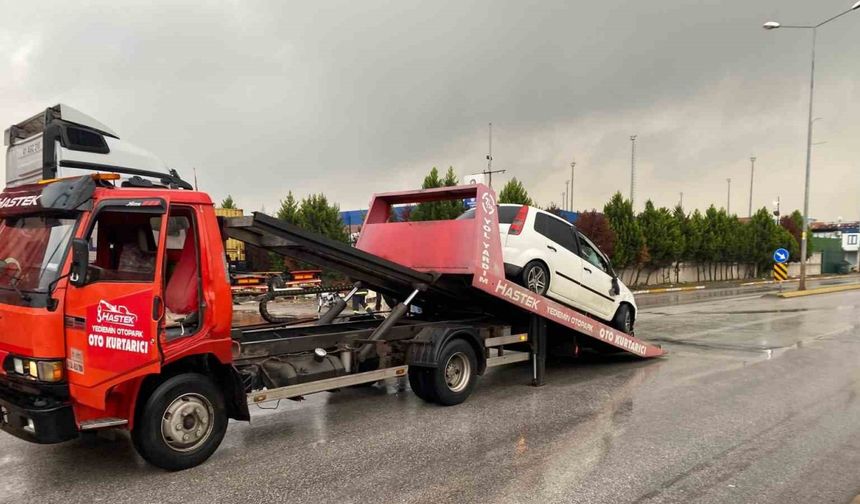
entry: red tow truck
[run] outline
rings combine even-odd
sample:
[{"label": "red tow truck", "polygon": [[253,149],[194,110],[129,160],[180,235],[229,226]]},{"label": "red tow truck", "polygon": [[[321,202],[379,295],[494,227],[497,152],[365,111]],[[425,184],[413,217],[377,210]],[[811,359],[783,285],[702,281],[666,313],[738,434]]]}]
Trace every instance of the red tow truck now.
[{"label": "red tow truck", "polygon": [[[250,421],[249,406],[405,376],[416,394],[428,402],[451,406],[466,400],[486,368],[530,360],[535,385],[541,384],[548,344],[575,355],[581,350],[628,352],[644,358],[662,355],[661,349],[521,287],[504,276],[494,192],[482,185],[375,195],[356,248],[336,242],[260,213],[247,217],[217,218],[209,195],[194,190],[174,172],[148,171],[107,162],[77,161],[73,167],[93,173],[56,178],[63,162],[55,154],[70,147],[68,128],[78,128],[97,136],[112,133],[47,112],[38,135],[54,128],[56,147],[42,149],[42,181],[9,186],[0,196],[0,429],[35,443],[57,443],[76,438],[82,432],[113,428],[128,429],[137,452],[150,463],[172,471],[199,465],[216,451],[231,419]],[[222,243],[228,237],[341,273],[356,282],[354,290],[314,322],[261,324],[234,328],[229,277]],[[390,222],[392,205],[474,197],[478,203],[475,219],[425,222]],[[346,316],[342,312],[351,294],[366,286],[398,302],[390,312]],[[31,141],[32,130],[8,134],[11,147]]]}]

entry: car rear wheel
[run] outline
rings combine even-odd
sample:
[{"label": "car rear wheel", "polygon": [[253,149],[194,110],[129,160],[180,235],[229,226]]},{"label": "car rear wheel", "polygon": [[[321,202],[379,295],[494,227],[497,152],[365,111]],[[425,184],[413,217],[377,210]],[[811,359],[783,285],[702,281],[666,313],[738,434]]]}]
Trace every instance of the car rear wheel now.
[{"label": "car rear wheel", "polygon": [[532,261],[527,264],[523,270],[522,277],[523,285],[530,290],[541,295],[545,295],[549,289],[550,275],[548,269],[542,262],[536,261]]}]

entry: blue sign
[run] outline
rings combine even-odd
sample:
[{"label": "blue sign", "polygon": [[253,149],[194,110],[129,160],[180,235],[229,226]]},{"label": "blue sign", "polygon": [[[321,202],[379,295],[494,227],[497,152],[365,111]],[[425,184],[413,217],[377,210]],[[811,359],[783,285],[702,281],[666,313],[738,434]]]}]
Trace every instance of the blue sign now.
[{"label": "blue sign", "polygon": [[779,248],[773,252],[773,260],[777,263],[786,263],[789,258],[789,252],[784,248]]}]

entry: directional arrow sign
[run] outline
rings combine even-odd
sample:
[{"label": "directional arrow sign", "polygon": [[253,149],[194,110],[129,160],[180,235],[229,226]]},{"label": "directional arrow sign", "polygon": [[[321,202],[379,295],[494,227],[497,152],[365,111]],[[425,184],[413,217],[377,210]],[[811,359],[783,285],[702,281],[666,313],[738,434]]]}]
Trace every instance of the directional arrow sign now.
[{"label": "directional arrow sign", "polygon": [[777,263],[786,263],[789,258],[789,252],[784,248],[779,248],[774,251],[773,260]]}]

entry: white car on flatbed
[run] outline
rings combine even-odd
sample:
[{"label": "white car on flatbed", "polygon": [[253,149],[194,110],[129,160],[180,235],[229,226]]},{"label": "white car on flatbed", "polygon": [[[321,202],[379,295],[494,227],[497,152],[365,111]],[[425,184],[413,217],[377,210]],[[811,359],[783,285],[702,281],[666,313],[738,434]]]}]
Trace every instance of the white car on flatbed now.
[{"label": "white car on flatbed", "polygon": [[[556,300],[609,323],[614,328],[632,334],[637,308],[632,292],[621,281],[612,269],[610,261],[600,249],[569,222],[549,212],[531,206],[512,204],[499,204],[499,223],[506,277],[519,283],[533,291]],[[474,210],[469,210],[458,218],[465,219],[474,217]]]}]

